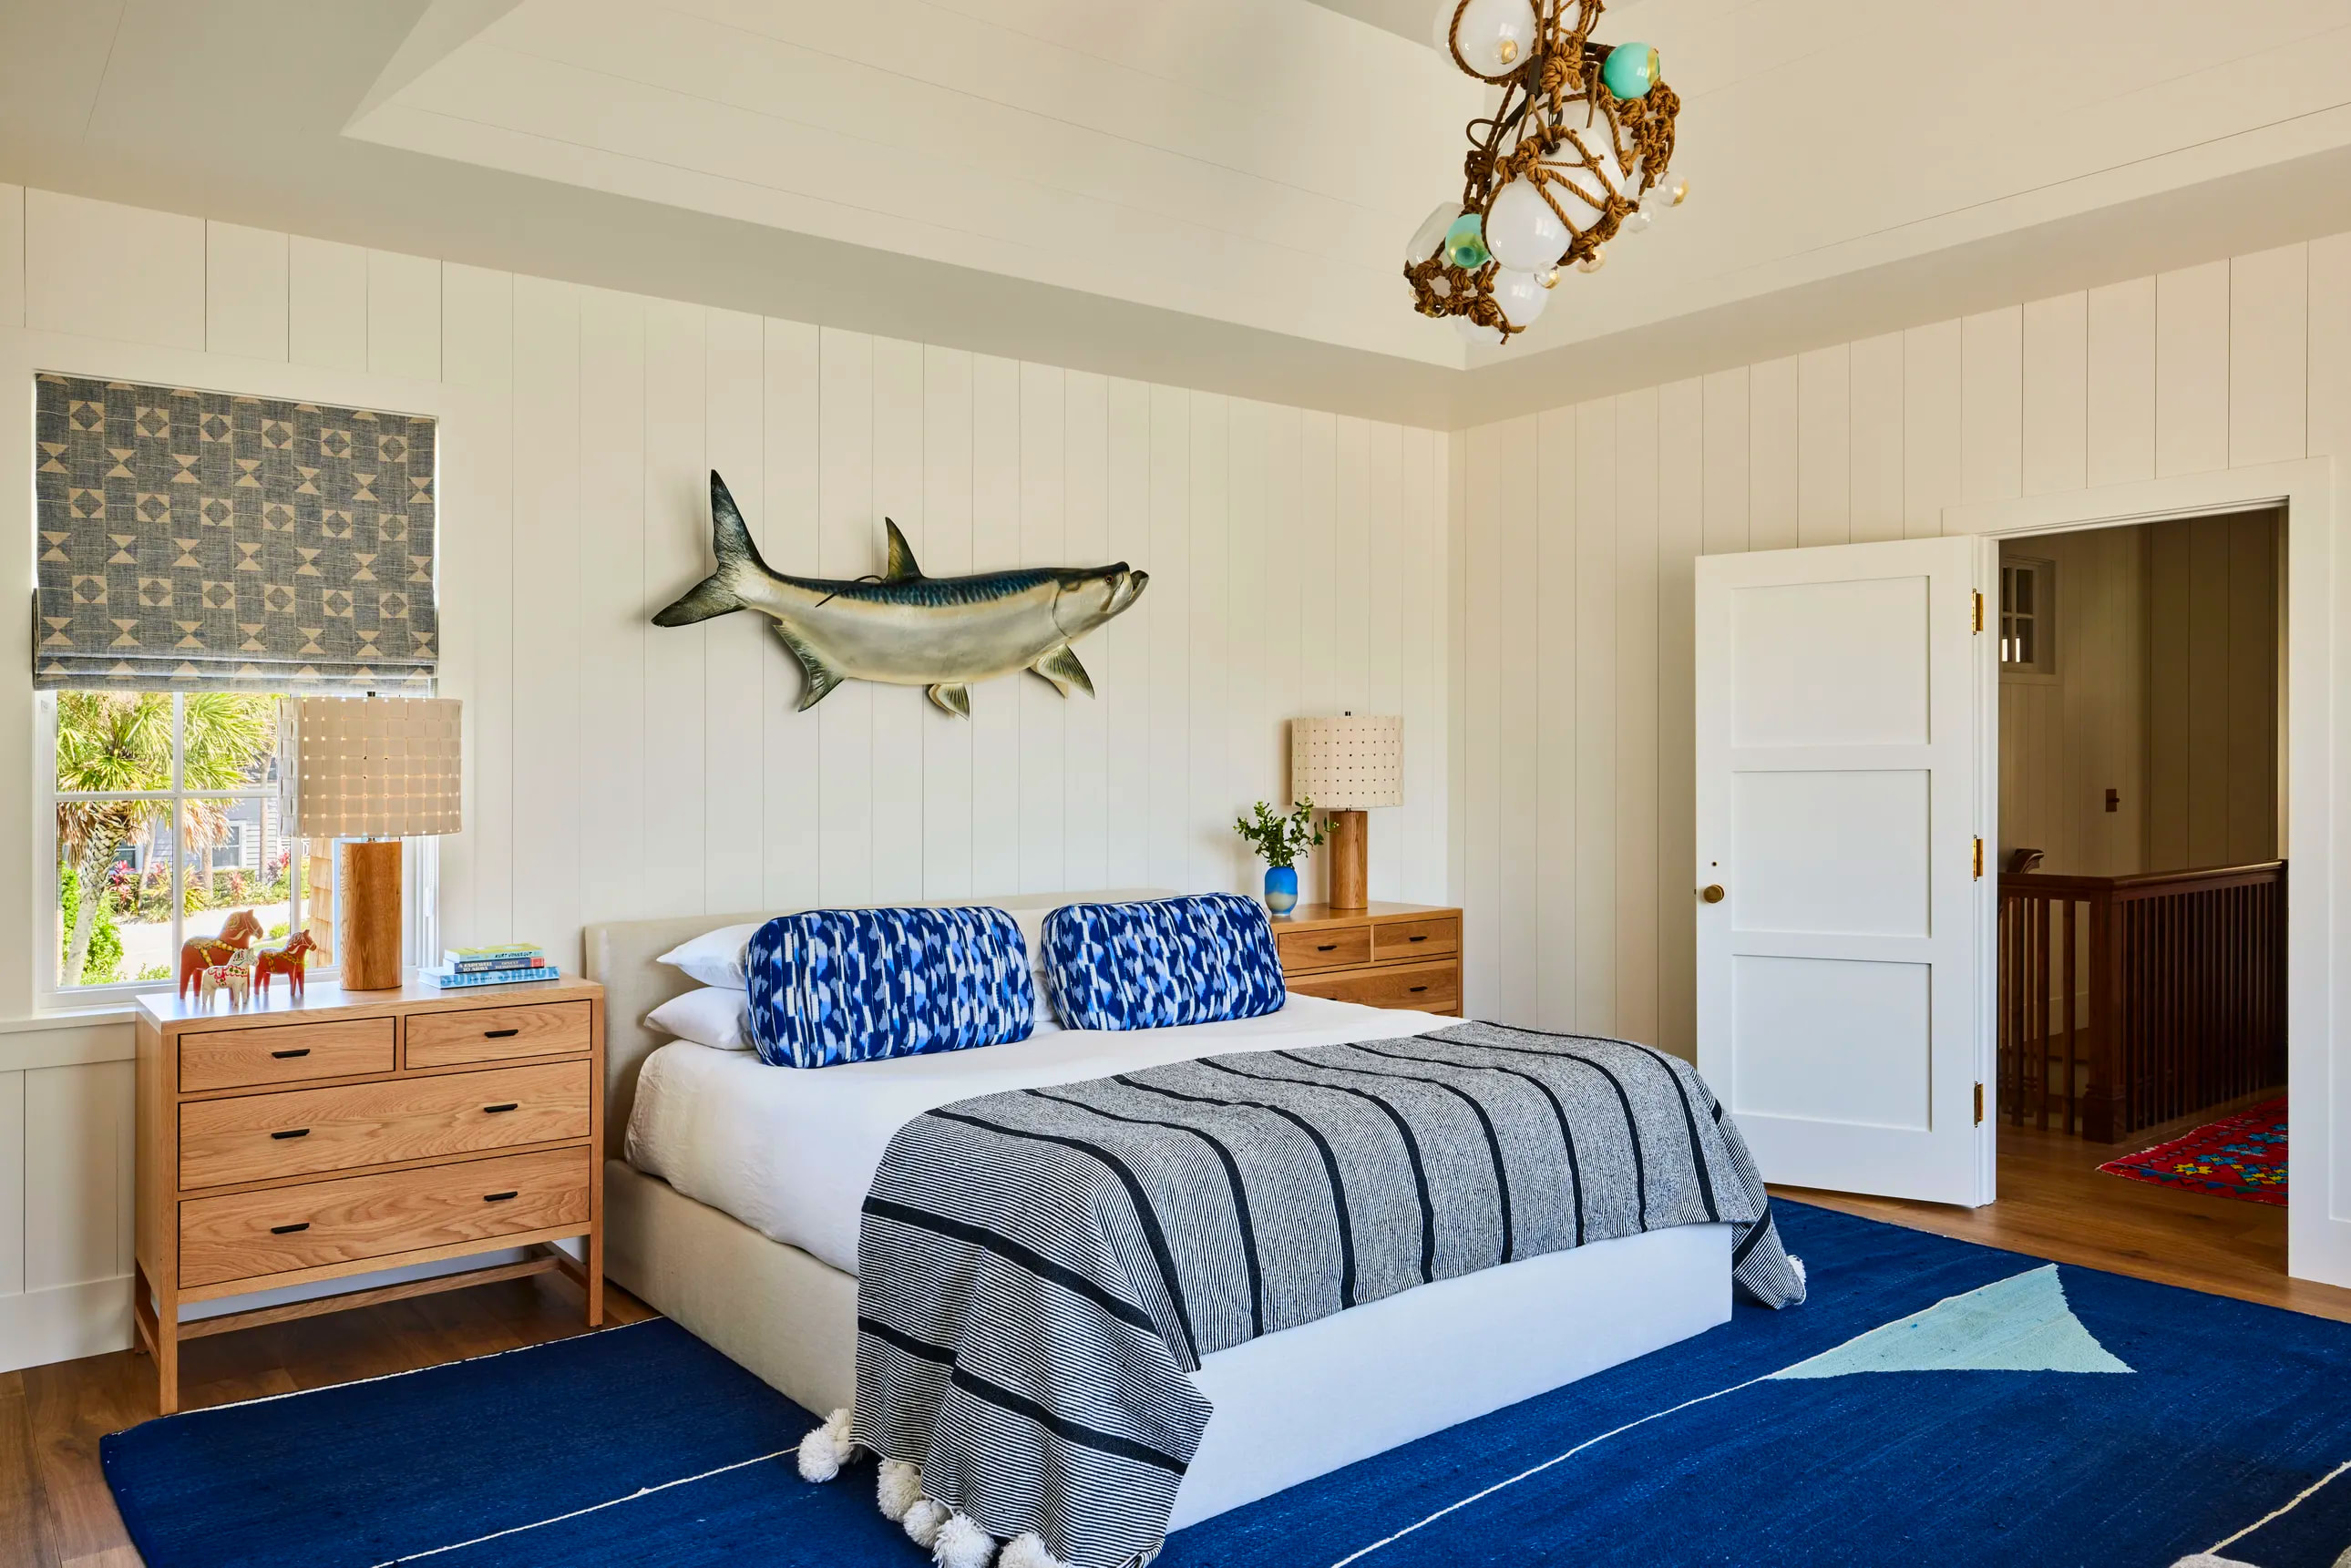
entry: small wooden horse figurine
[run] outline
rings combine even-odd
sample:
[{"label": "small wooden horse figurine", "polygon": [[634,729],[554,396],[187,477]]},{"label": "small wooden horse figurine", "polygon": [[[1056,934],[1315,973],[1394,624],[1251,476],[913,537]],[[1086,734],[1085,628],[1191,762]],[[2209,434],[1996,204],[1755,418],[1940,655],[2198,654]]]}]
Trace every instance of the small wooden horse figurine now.
[{"label": "small wooden horse figurine", "polygon": [[210,1009],[216,994],[223,989],[228,992],[232,1011],[242,1009],[247,998],[254,972],[249,960],[254,956],[247,952],[239,952],[229,964],[208,966],[201,972],[200,998],[204,1006]]},{"label": "small wooden horse figurine", "polygon": [[190,938],[183,944],[179,965],[178,993],[183,1002],[193,990],[197,990],[203,971],[209,967],[229,963],[233,956],[262,940],[265,931],[257,915],[250,909],[232,912],[216,936]]},{"label": "small wooden horse figurine", "polygon": [[290,998],[298,1001],[304,994],[306,955],[317,950],[317,945],[306,929],[292,934],[281,947],[263,947],[255,956],[254,988],[258,998],[267,998],[272,975],[284,975],[287,979]]}]

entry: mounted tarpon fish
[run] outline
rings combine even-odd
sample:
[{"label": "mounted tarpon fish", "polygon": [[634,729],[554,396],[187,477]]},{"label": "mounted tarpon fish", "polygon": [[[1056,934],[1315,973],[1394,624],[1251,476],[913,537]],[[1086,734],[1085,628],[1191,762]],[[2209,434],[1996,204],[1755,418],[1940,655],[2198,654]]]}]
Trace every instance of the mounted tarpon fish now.
[{"label": "mounted tarpon fish", "polygon": [[747,608],[767,614],[807,677],[799,710],[810,708],[848,678],[925,687],[932,703],[949,714],[969,717],[968,684],[1028,669],[1050,682],[1065,698],[1073,686],[1093,695],[1093,685],[1071,644],[1134,604],[1147,584],[1148,574],[1121,562],[1098,568],[1022,569],[943,579],[925,578],[896,524],[885,517],[889,558],[884,574],[846,581],[778,574],[762,560],[723,478],[713,470],[709,495],[716,569],[693,590],[653,617],[653,624],[674,628]]}]

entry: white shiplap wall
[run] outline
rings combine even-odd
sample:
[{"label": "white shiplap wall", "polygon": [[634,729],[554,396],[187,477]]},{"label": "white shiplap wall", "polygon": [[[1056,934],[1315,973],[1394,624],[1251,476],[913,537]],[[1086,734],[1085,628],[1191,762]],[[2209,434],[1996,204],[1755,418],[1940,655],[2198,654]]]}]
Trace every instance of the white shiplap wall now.
[{"label": "white shiplap wall", "polygon": [[1694,1054],[1690,566],[1695,555],[1936,534],[1944,507],[2351,451],[2351,235],[1938,323],[1468,431],[1452,436],[1453,507],[1466,566],[1457,808],[1462,817],[1458,896],[1468,908],[1469,1010],[1510,1021],[1626,1035]]},{"label": "white shiplap wall", "polygon": [[[452,942],[532,936],[574,956],[586,922],[773,906],[1150,883],[1189,889],[1251,887],[1255,868],[1228,824],[1254,799],[1285,800],[1286,718],[1345,706],[1405,714],[1409,804],[1375,819],[1374,895],[1436,902],[1447,894],[1447,443],[1437,434],[0,186],[0,332],[39,332],[45,356],[110,341],[179,350],[204,382],[235,391],[273,364],[343,372],[397,408],[423,383],[457,389],[474,428],[445,444],[442,537],[447,685],[469,705],[467,831],[441,843],[443,934]],[[880,569],[883,514],[898,520],[930,573],[1127,559],[1154,576],[1138,607],[1079,645],[1100,696],[1066,701],[1028,676],[977,687],[968,724],[932,712],[918,691],[853,684],[801,715],[798,666],[751,615],[664,632],[646,618],[706,570],[706,471],[724,472],[768,559],[781,570],[850,576]],[[131,1031],[124,1023],[60,1025],[31,1018],[33,942],[0,942],[0,1368],[128,1343]],[[0,821],[31,820],[30,682],[0,671]],[[0,834],[0,885],[27,886],[42,852],[24,834]],[[0,456],[16,536],[29,538],[29,469]],[[25,580],[0,614],[24,616]]]}]

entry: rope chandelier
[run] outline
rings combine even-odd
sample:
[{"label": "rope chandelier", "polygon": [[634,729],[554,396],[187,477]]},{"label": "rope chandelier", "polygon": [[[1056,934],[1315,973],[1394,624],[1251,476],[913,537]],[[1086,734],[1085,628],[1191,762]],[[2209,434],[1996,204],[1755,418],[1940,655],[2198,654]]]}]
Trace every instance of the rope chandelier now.
[{"label": "rope chandelier", "polygon": [[1411,240],[1404,270],[1423,316],[1454,319],[1457,329],[1472,340],[1491,330],[1504,343],[1539,319],[1565,265],[1593,273],[1604,263],[1606,245],[1621,233],[1639,233],[1687,195],[1687,183],[1669,173],[1679,99],[1661,79],[1657,50],[1642,42],[1609,47],[1591,39],[1604,0],[1440,0],[1437,44],[1462,71],[1501,90],[1490,112],[1468,123],[1463,197],[1435,209]]}]

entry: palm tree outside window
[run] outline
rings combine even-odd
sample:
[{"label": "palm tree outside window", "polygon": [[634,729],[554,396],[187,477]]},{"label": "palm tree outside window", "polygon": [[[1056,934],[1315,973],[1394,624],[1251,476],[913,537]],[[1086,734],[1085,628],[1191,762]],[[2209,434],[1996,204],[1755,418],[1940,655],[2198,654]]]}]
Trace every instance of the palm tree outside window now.
[{"label": "palm tree outside window", "polygon": [[316,886],[306,844],[281,832],[278,803],[278,695],[239,692],[65,690],[42,694],[43,716],[53,742],[55,945],[46,989],[86,997],[105,988],[172,981],[183,941],[217,931],[233,912],[251,909],[272,939],[304,926],[313,895],[330,910],[329,891]]}]

